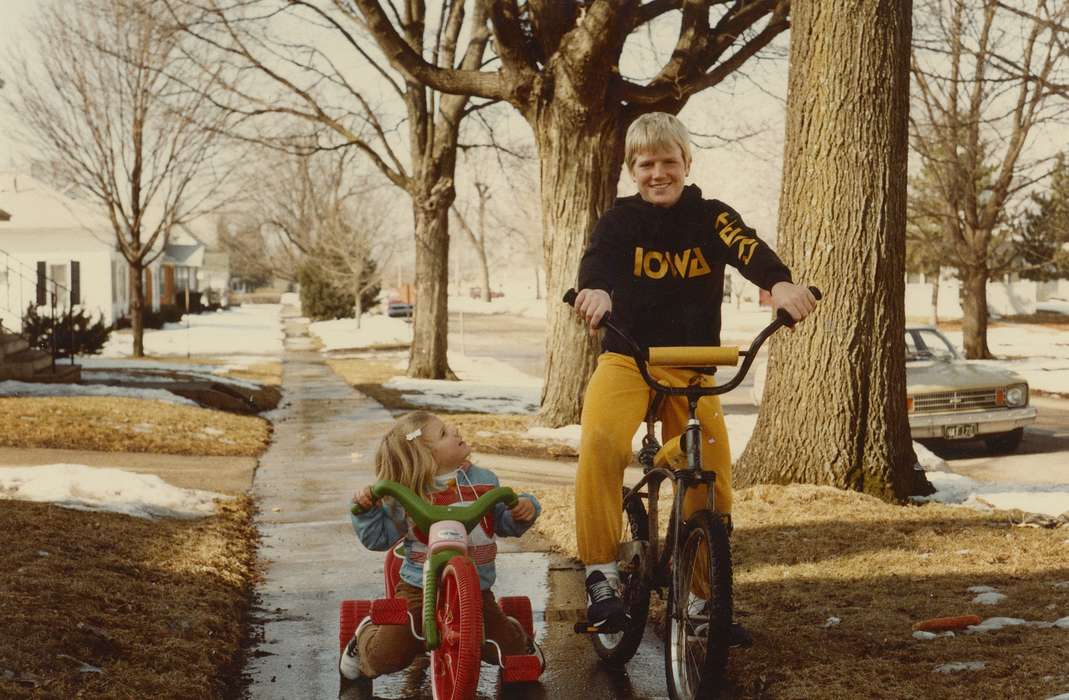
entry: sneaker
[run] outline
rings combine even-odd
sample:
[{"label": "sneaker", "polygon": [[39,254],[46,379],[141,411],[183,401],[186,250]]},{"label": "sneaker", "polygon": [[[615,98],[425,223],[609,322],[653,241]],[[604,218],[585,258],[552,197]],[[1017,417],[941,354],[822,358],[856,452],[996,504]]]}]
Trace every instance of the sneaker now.
[{"label": "sneaker", "polygon": [[[743,625],[737,622],[733,622],[730,627],[728,638],[728,646],[732,648],[747,648],[753,645],[753,638]],[[688,604],[688,614],[694,616],[707,617],[709,613],[709,605],[708,601],[700,599],[691,594]],[[707,621],[696,625],[691,633],[700,636],[705,634],[708,626]]]},{"label": "sneaker", "polygon": [[615,587],[601,571],[593,571],[587,578],[585,584],[588,597],[587,624],[594,627],[621,627],[625,620],[625,611],[623,603]]},{"label": "sneaker", "polygon": [[355,681],[363,677],[359,667],[359,659],[357,646],[357,639],[355,635],[345,647],[340,657],[338,666],[340,675],[347,679]]}]

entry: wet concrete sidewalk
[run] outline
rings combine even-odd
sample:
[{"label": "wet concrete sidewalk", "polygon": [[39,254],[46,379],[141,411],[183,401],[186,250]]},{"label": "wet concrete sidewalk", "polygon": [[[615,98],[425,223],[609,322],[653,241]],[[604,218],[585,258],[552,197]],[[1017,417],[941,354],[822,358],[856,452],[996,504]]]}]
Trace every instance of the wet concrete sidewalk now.
[{"label": "wet concrete sidewalk", "polygon": [[371,461],[379,438],[393,419],[378,403],[353,390],[325,364],[307,333],[307,321],[298,318],[296,308],[284,307],[285,350],[283,356],[283,403],[269,415],[275,426],[272,444],[261,459],[252,487],[261,509],[257,524],[262,536],[260,555],[265,565],[265,578],[258,588],[259,606],[252,612],[262,637],[252,650],[246,670],[251,679],[248,696],[255,699],[337,698],[338,603],[342,599],[381,590],[382,553],[368,552],[356,540],[346,514],[346,504],[355,488],[372,480]]}]

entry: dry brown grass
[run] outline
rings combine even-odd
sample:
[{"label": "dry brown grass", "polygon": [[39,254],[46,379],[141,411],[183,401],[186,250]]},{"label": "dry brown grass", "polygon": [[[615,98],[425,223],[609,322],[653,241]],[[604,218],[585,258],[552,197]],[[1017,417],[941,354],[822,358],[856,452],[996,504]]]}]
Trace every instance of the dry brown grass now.
[{"label": "dry brown grass", "polygon": [[[251,521],[252,501],[244,497],[220,505],[216,516],[198,520],[143,520],[119,514],[82,512],[36,503],[5,501],[0,509],[0,531],[21,533],[0,548],[0,698],[219,698],[236,696],[242,661],[240,654],[243,625],[255,574],[255,529]],[[82,662],[100,670],[83,673]]]},{"label": "dry brown grass", "polygon": [[[1005,515],[934,504],[897,507],[860,494],[813,486],[761,486],[736,493],[734,546],[736,615],[755,635],[754,648],[732,653],[730,696],[744,698],[1044,698],[1069,691],[1069,630],[1020,628],[920,641],[911,637],[911,625],[921,619],[974,613],[982,618],[999,616],[1049,622],[1069,615],[1069,588],[1054,585],[1069,580],[1069,528],[1051,530],[1013,527]],[[576,553],[571,489],[535,490],[545,509],[536,527],[568,554]],[[992,585],[1008,598],[994,607],[973,602],[969,586]],[[951,674],[933,672],[938,665],[958,661],[984,661],[984,670]],[[824,628],[826,619],[840,617],[841,624]]]},{"label": "dry brown grass", "polygon": [[148,400],[122,397],[21,397],[17,398],[0,398],[0,446],[78,449],[112,452],[144,452],[170,454],[216,456],[257,456],[265,450],[270,437],[270,424],[262,418]]}]

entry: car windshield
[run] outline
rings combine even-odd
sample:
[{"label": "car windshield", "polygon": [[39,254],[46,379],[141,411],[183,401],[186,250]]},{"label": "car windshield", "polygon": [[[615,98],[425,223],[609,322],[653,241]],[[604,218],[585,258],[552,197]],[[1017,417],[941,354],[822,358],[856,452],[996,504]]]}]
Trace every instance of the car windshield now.
[{"label": "car windshield", "polygon": [[934,329],[927,328],[913,329],[906,329],[905,337],[906,361],[942,360],[946,361],[956,359],[958,355],[951,343],[940,333]]}]

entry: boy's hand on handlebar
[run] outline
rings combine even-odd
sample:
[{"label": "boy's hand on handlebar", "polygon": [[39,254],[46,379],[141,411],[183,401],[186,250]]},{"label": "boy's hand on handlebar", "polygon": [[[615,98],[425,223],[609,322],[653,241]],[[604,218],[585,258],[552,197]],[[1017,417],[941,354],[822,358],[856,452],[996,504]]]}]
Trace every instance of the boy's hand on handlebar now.
[{"label": "boy's hand on handlebar", "polygon": [[534,520],[536,512],[534,505],[530,499],[521,496],[510,510],[514,520],[521,522],[530,522]]},{"label": "boy's hand on handlebar", "polygon": [[612,308],[612,301],[610,295],[605,290],[597,289],[582,289],[577,295],[574,304],[575,311],[589,324],[590,334],[594,335],[602,319]]},{"label": "boy's hand on handlebar", "polygon": [[352,497],[352,503],[359,506],[364,511],[371,509],[373,507],[376,500],[372,493],[371,486],[366,486],[362,490],[355,493]]},{"label": "boy's hand on handlebar", "polygon": [[817,305],[817,299],[808,288],[784,281],[774,285],[770,291],[774,310],[783,309],[788,312],[796,322],[801,321],[814,311]]}]

